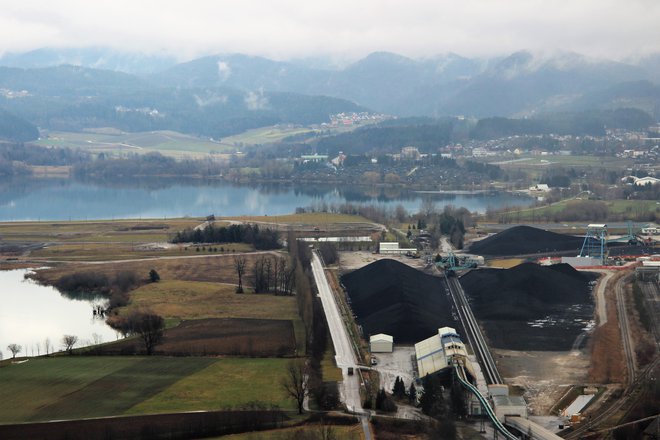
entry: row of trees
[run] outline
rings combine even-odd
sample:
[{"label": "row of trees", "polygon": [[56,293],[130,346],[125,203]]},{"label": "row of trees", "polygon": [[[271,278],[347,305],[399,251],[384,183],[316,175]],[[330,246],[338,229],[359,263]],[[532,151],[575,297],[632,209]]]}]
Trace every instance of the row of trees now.
[{"label": "row of trees", "polygon": [[[61,340],[62,349],[66,351],[71,354],[74,346],[78,343],[78,337],[74,335],[64,335]],[[12,354],[12,359],[15,359],[17,354],[21,353],[23,349],[22,345],[12,343],[7,346],[7,350]],[[47,338],[45,342],[45,354],[48,355],[52,349],[51,344],[49,339]]]},{"label": "row of trees", "polygon": [[[108,310],[127,305],[129,301],[129,297],[128,292],[145,281],[138,276],[136,272],[128,270],[122,270],[112,275],[107,275],[101,272],[91,271],[76,272],[69,274],[65,274],[53,283],[56,288],[65,295],[74,298],[82,298],[93,299],[100,296],[108,299]],[[149,279],[151,280],[152,274],[149,274]]]},{"label": "row of trees", "polygon": [[270,228],[261,228],[257,225],[247,224],[235,224],[219,227],[210,224],[204,228],[188,228],[182,231],[178,231],[171,240],[172,243],[184,243],[188,242],[197,243],[245,243],[253,245],[255,249],[262,250],[276,249],[280,248],[279,235],[277,231]]},{"label": "row of trees", "polygon": [[[252,269],[254,293],[271,293],[287,295],[292,295],[295,284],[295,278],[296,264],[295,260],[288,260],[284,257],[268,255],[264,255],[259,257],[254,261]],[[234,258],[234,265],[238,278],[238,284],[236,289],[236,293],[244,293],[243,285],[243,281],[247,268],[247,258],[243,255],[236,255]]]}]

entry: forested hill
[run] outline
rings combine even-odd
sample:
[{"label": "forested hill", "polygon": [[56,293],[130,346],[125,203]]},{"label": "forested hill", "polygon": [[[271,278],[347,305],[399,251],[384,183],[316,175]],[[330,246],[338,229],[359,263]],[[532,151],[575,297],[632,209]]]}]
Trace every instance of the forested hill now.
[{"label": "forested hill", "polygon": [[[364,107],[343,99],[283,92],[272,92],[261,90],[245,90],[224,86],[197,88],[157,87],[143,79],[124,73],[71,66],[60,66],[40,69],[0,68],[0,108],[45,129],[68,131],[76,131],[97,127],[112,127],[131,132],[159,130],[174,130],[195,135],[218,138],[242,132],[249,129],[282,123],[305,124],[329,122],[329,114],[366,111]],[[38,137],[23,135],[12,140],[30,140]],[[8,120],[6,124],[17,125],[15,119]]]},{"label": "forested hill", "polygon": [[0,141],[24,142],[34,140],[39,137],[39,133],[37,127],[24,119],[0,108]]},{"label": "forested hill", "polygon": [[335,154],[342,150],[345,154],[386,153],[398,152],[402,147],[411,145],[416,147],[422,152],[431,152],[442,146],[455,142],[459,143],[471,140],[487,140],[519,135],[545,135],[550,134],[584,136],[584,135],[601,136],[605,134],[605,128],[619,128],[631,130],[645,130],[653,123],[653,119],[649,114],[637,109],[601,110],[572,113],[561,113],[541,115],[535,118],[519,119],[496,117],[471,121],[460,118],[408,118],[389,120],[378,125],[361,128],[354,131],[316,140],[317,150],[331,154]]},{"label": "forested hill", "polygon": [[[115,127],[125,131],[174,130],[190,134],[220,138],[253,128],[282,123],[305,124],[328,122],[330,114],[370,110],[398,116],[420,116],[464,115],[467,120],[481,117],[482,121],[471,135],[475,138],[537,133],[602,134],[602,127],[627,118],[627,127],[637,128],[650,120],[660,121],[660,87],[654,82],[659,78],[658,63],[632,64],[590,59],[577,54],[565,54],[543,58],[527,52],[518,52],[506,57],[487,60],[471,59],[452,54],[417,60],[380,51],[341,68],[317,68],[301,62],[284,62],[237,54],[210,56],[171,66],[172,59],[144,59],[151,67],[142,70],[128,57],[112,54],[115,61],[100,65],[118,69],[124,60],[133,72],[142,71],[142,75],[80,66],[64,65],[30,68],[0,66],[0,108],[44,129],[75,131],[96,127]],[[450,131],[445,122],[419,120],[413,124],[423,132],[416,134],[399,123],[397,129],[374,130],[325,141],[321,148],[345,150],[336,143],[354,141],[356,152],[371,148],[374,142],[385,148],[396,148],[407,143],[438,143],[456,136],[468,138],[465,127],[452,122]],[[13,56],[4,60],[11,65],[46,65],[55,58],[52,52],[41,52],[25,58]],[[82,60],[98,60],[103,51],[91,53],[65,53],[64,60],[80,55]],[[641,113],[607,114],[622,105],[650,114],[651,120]],[[513,116],[527,119],[494,119]]]},{"label": "forested hill", "polygon": [[471,133],[471,138],[484,140],[516,135],[539,135],[546,134],[603,136],[606,128],[618,128],[632,130],[645,130],[654,123],[653,118],[647,113],[638,109],[623,108],[623,109],[600,111],[596,110],[573,113],[562,113],[548,114],[526,119],[490,118],[480,119]]},{"label": "forested hill", "polygon": [[436,150],[440,145],[445,145],[451,141],[456,121],[450,120],[443,120],[433,123],[408,125],[369,127],[362,128],[354,131],[320,139],[317,143],[317,150],[336,155],[340,151],[352,154],[362,154],[376,150],[383,152],[393,152],[412,144],[422,151]]}]

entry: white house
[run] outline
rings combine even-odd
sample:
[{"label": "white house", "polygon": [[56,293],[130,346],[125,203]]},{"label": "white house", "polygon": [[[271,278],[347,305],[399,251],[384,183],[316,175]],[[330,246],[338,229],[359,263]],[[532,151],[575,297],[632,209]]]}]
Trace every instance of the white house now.
[{"label": "white house", "polygon": [[528,189],[531,191],[545,192],[549,192],[550,190],[549,186],[546,184],[537,184],[532,186]]},{"label": "white house", "polygon": [[372,353],[391,353],[393,350],[393,336],[388,335],[380,333],[370,337],[370,349]]},{"label": "white house", "polygon": [[634,185],[639,186],[644,186],[649,184],[654,185],[660,183],[660,179],[658,179],[654,177],[646,176],[648,177],[639,178],[635,180]]}]

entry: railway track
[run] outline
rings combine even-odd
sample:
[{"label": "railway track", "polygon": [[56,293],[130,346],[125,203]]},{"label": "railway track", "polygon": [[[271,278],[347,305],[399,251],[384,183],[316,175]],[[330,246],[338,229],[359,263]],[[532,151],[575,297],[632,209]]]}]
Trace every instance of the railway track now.
[{"label": "railway track", "polygon": [[[652,362],[640,371],[635,371],[634,353],[623,294],[623,285],[632,274],[623,277],[616,282],[615,289],[617,304],[617,312],[619,317],[624,351],[628,372],[628,380],[626,389],[620,398],[594,416],[585,423],[576,427],[565,435],[565,439],[578,439],[603,424],[619,412],[624,415],[618,419],[623,419],[628,412],[632,409],[637,401],[648,389],[648,384],[654,377],[660,364],[660,357],[656,356]],[[645,293],[653,299],[657,293],[657,285],[649,285]],[[657,336],[658,328],[653,327]],[[656,344],[659,341],[656,336]]]},{"label": "railway track", "polygon": [[493,358],[489,350],[482,332],[472,312],[460,282],[457,277],[447,277],[445,273],[445,280],[460,320],[466,333],[466,336],[478,359],[482,367],[486,379],[489,384],[496,384],[503,383]]},{"label": "railway track", "polygon": [[631,275],[630,274],[622,277],[616,282],[615,287],[617,305],[617,309],[622,339],[622,343],[625,357],[628,375],[627,376],[627,385],[630,386],[635,382],[636,376],[636,370],[635,355],[629,327],[629,323],[624,294],[624,289],[623,287],[626,281],[630,279]]},{"label": "railway track", "polygon": [[639,284],[644,294],[646,303],[649,310],[650,311],[649,316],[651,320],[652,328],[656,343],[660,350],[660,323],[657,321],[660,316],[660,289],[657,283],[653,282],[641,282]]},{"label": "railway track", "polygon": [[626,412],[630,410],[641,394],[647,390],[647,383],[653,376],[660,362],[660,358],[656,357],[652,363],[647,366],[637,374],[636,379],[632,386],[627,388],[623,396],[601,411],[586,422],[573,428],[573,430],[561,435],[568,440],[581,439],[583,435],[607,421],[611,417],[620,411]]}]

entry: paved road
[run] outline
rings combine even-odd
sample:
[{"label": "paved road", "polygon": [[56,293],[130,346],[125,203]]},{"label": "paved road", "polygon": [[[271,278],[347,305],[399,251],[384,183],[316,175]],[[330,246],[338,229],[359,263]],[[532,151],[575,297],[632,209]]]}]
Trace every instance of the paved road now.
[{"label": "paved road", "polygon": [[[341,394],[348,411],[362,416],[362,424],[367,440],[371,440],[371,435],[361,403],[360,390],[360,376],[357,370],[358,366],[351,341],[338,308],[335,298],[326,278],[321,261],[317,254],[313,252],[312,269],[330,332],[334,348],[336,354],[335,358],[337,366],[342,370],[343,379],[340,389]],[[353,368],[354,375],[348,375],[348,368]]]}]

